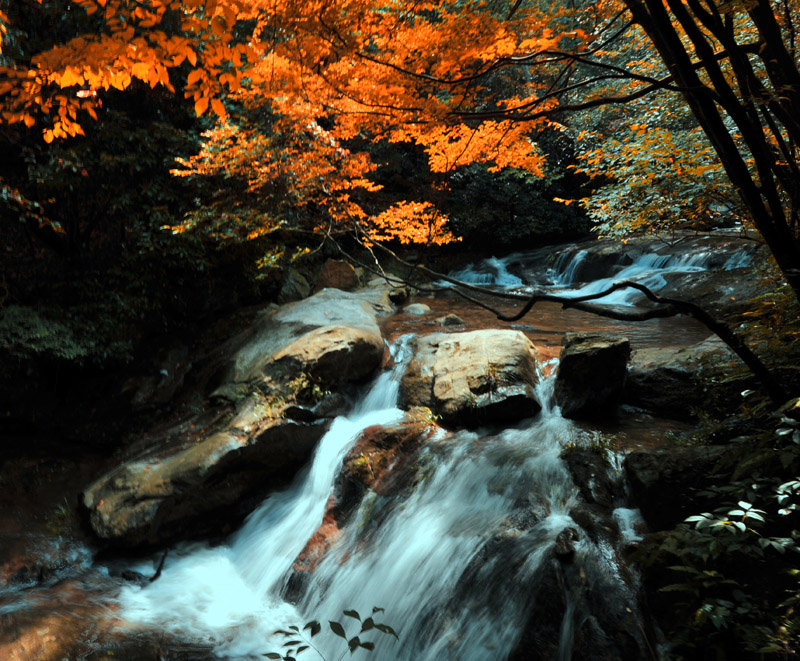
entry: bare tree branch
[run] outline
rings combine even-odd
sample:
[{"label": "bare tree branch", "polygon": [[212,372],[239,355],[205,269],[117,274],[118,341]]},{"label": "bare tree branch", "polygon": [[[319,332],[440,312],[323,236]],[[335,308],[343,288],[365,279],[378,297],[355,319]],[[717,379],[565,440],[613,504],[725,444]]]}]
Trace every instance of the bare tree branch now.
[{"label": "bare tree branch", "polygon": [[[693,317],[724,342],[742,361],[760,382],[771,399],[777,404],[784,404],[790,397],[769,369],[747,345],[743,338],[734,332],[729,325],[713,317],[705,310],[692,302],[659,296],[641,283],[630,281],[615,282],[603,291],[578,297],[560,296],[538,292],[523,294],[508,292],[498,292],[490,289],[469,284],[420,265],[412,265],[401,258],[393,251],[379,243],[372,244],[398,263],[418,270],[430,277],[453,284],[455,288],[437,288],[452,291],[466,300],[493,313],[500,321],[511,322],[521,319],[529,313],[537,302],[549,302],[561,304],[563,308],[576,310],[621,321],[640,322],[655,318],[663,318],[684,315]],[[637,290],[658,307],[633,310],[593,302],[614,292],[626,288]],[[524,305],[515,313],[508,315],[466,293],[471,292],[498,299],[524,301]],[[418,288],[413,283],[406,281],[407,286]]]}]

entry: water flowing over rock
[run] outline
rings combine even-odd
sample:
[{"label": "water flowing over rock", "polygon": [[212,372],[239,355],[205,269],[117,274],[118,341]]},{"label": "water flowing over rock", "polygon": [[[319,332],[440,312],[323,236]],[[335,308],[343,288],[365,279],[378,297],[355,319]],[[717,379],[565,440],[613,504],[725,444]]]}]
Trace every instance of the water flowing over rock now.
[{"label": "water flowing over rock", "polygon": [[[613,576],[596,557],[584,555],[573,548],[579,538],[577,531],[568,528],[561,533],[562,543],[555,545],[541,564],[532,591],[532,605],[519,642],[507,661],[546,661],[578,658],[582,661],[637,661],[653,657],[650,640],[654,639],[647,620],[632,598],[636,591],[633,577]],[[567,546],[572,547],[570,552],[563,551]]]},{"label": "water flowing over rock", "polygon": [[608,417],[614,415],[625,382],[627,363],[630,353],[630,343],[628,339],[604,335],[571,333],[567,333],[563,340],[558,373],[555,386],[555,398],[564,416],[571,418],[589,418]]},{"label": "water flowing over rock", "polygon": [[461,333],[436,333],[414,340],[415,355],[408,366],[401,382],[401,401],[403,406],[421,406],[429,408],[447,424],[459,426],[473,426],[495,422],[511,422],[534,415],[541,407],[535,396],[534,388],[538,380],[536,369],[537,349],[520,331],[500,330],[486,330]]},{"label": "water flowing over rock", "polygon": [[211,382],[219,384],[207,395],[210,399],[202,420],[188,421],[169,434],[152,434],[139,444],[141,456],[124,463],[88,487],[81,500],[97,536],[116,543],[155,545],[188,536],[216,533],[224,530],[228,516],[234,522],[248,512],[267,491],[284,483],[306,462],[340,406],[329,406],[335,397],[326,395],[314,406],[302,406],[304,397],[312,399],[339,384],[364,380],[379,366],[385,346],[377,323],[378,315],[392,310],[386,290],[373,290],[352,294],[329,289],[301,301],[264,311],[250,330],[227,346],[229,352]]},{"label": "water flowing over rock", "polygon": [[703,386],[698,377],[701,369],[711,361],[727,357],[736,358],[731,350],[715,336],[704,341],[688,347],[678,348],[649,348],[637,350],[633,353],[622,398],[623,402],[647,409],[659,414],[680,419],[690,418],[692,414],[692,408],[701,404],[704,394]]},{"label": "water flowing over rock", "polygon": [[[368,492],[379,499],[393,499],[410,489],[419,478],[414,461],[422,444],[438,431],[432,421],[424,419],[424,411],[411,411],[401,420],[390,425],[374,425],[363,430],[343,460],[341,470],[320,527],[312,536],[294,563],[295,571],[311,572],[338,537],[342,528]],[[289,585],[289,593],[295,588],[299,578],[294,576]],[[381,508],[376,504],[373,513]]]},{"label": "water flowing over rock", "polygon": [[182,448],[175,455],[130,462],[91,485],[83,494],[83,503],[94,531],[100,538],[126,544],[157,544],[223,529],[226,515],[241,508],[255,496],[260,496],[273,480],[277,484],[284,482],[286,474],[295,471],[307,461],[314,447],[327,428],[327,423],[302,424],[283,420],[261,420],[257,414],[247,422],[241,413],[229,428]]}]

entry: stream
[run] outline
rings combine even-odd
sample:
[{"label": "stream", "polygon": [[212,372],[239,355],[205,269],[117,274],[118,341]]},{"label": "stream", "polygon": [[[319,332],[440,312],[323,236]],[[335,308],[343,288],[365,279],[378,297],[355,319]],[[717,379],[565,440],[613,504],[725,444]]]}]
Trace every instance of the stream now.
[{"label": "stream", "polygon": [[[341,613],[350,608],[367,617],[377,607],[386,610],[374,616],[396,629],[399,639],[373,631],[362,637],[376,644],[373,654],[358,649],[353,656],[378,660],[479,661],[511,659],[525,639],[547,648],[545,657],[563,661],[577,657],[576,640],[595,647],[609,640],[632,658],[647,646],[636,576],[624,563],[625,548],[641,539],[642,520],[627,498],[620,470],[622,452],[604,448],[609,460],[605,481],[613,486],[613,526],[589,509],[563,458],[564,448],[592,446],[598,430],[564,419],[551,399],[560,338],[566,330],[609,332],[630,336],[633,347],[684,346],[706,339],[709,331],[691,320],[671,317],[634,325],[595,318],[545,303],[513,327],[525,332],[542,352],[537,393],[542,412],[511,428],[448,432],[442,429],[427,441],[413,469],[419,473],[414,487],[391,497],[367,495],[313,572],[298,583],[294,563],[323,519],[343,459],[364,428],[401,421],[405,413],[397,408],[398,390],[411,335],[443,330],[431,321],[440,313],[455,312],[464,322],[456,331],[497,326],[491,313],[463,304],[446,292],[434,298],[419,298],[434,310],[424,317],[396,314],[384,323],[384,333],[390,343],[395,366],[377,375],[348,415],[337,418],[317,447],[312,460],[287,489],[271,494],[223,544],[188,543],[171,550],[158,580],[142,585],[113,582],[117,589],[103,588],[102,604],[114,613],[114,625],[127,636],[163,632],[193,642],[225,659],[258,659],[268,652],[281,652],[282,638],[273,632],[319,619],[324,631],[312,641],[326,660],[339,659],[347,644],[328,630],[328,620],[342,622],[350,636],[359,632],[359,622]],[[614,274],[587,282],[581,272],[588,254],[578,248],[566,251],[545,266],[529,255],[491,258],[452,275],[468,282],[523,292],[534,286],[573,296],[601,290],[615,279],[633,279],[658,289],[667,276],[708,269],[715,256],[710,252],[684,257],[644,254],[614,268]],[[625,432],[655,437],[676,425],[631,414]],[[122,563],[145,576],[152,575],[160,557]],[[736,269],[748,264],[747,251],[727,257],[715,268]],[[636,293],[617,292],[603,302],[618,305],[637,305]],[[566,543],[576,573],[553,553]],[[95,567],[104,577],[119,571],[120,560]],[[538,634],[534,619],[552,634]],[[307,649],[300,659],[320,658]],[[626,643],[614,627],[627,631]]]}]

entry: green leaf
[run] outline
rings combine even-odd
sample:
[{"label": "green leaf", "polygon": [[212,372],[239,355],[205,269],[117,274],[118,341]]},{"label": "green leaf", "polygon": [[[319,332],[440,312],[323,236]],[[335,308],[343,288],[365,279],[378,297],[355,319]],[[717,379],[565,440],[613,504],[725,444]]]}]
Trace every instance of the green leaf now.
[{"label": "green leaf", "polygon": [[329,623],[331,630],[334,634],[347,640],[346,634],[344,629],[342,625],[338,622],[333,621],[329,621]]},{"label": "green leaf", "polygon": [[354,637],[348,641],[348,646],[351,653],[351,654],[361,645],[360,640],[358,636]]},{"label": "green leaf", "polygon": [[358,612],[354,610],[345,610],[347,611],[343,611],[343,614],[358,620],[361,621],[361,620],[360,616]]},{"label": "green leaf", "polygon": [[321,631],[321,625],[318,621],[314,620],[307,623],[303,628],[310,630],[310,636],[313,637]]},{"label": "green leaf", "polygon": [[379,613],[385,612],[385,609],[377,607],[373,607],[372,612],[373,615]]},{"label": "green leaf", "polygon": [[306,649],[310,649],[308,645],[303,645],[299,647],[298,647],[296,651],[297,655],[298,654],[306,650]]},{"label": "green leaf", "polygon": [[383,624],[375,624],[375,628],[383,633],[388,634],[393,636],[397,639],[399,639],[397,634],[391,626]]},{"label": "green leaf", "polygon": [[280,659],[283,657],[279,654],[275,653],[265,653],[267,654],[263,654],[263,656],[269,659]]},{"label": "green leaf", "polygon": [[362,642],[360,646],[365,649],[370,650],[368,651],[373,651],[375,646],[373,642]]},{"label": "green leaf", "polygon": [[370,617],[365,620],[362,624],[361,632],[364,632],[370,630],[374,628],[374,621],[372,617]]}]

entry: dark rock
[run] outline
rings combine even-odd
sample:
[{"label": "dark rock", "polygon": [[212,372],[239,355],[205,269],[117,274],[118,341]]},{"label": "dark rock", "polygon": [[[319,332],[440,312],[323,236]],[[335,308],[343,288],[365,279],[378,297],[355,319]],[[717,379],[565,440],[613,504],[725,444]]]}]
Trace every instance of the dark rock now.
[{"label": "dark rock", "polygon": [[280,290],[278,297],[278,303],[287,303],[306,298],[311,294],[311,286],[306,277],[295,268],[289,268]]},{"label": "dark rock", "polygon": [[[566,553],[560,558],[555,548],[537,568],[535,582],[531,590],[532,602],[520,640],[509,656],[509,661],[551,661],[555,659],[579,659],[583,661],[638,661],[651,657],[649,637],[645,632],[651,629],[639,606],[633,590],[608,571],[599,555],[581,555]],[[560,534],[570,538],[575,534],[574,529],[567,529]]]},{"label": "dark rock", "polygon": [[464,325],[465,323],[461,318],[454,314],[451,313],[446,315],[435,320],[436,324],[440,326],[447,326]]},{"label": "dark rock", "polygon": [[484,330],[460,333],[437,333],[414,340],[415,356],[409,363],[401,382],[401,406],[427,406],[448,425],[473,426],[490,423],[512,422],[533,415],[539,411],[540,405],[535,396],[537,350],[526,336],[519,331],[501,330]]},{"label": "dark rock", "polygon": [[699,378],[700,371],[713,360],[732,358],[733,354],[718,337],[714,336],[704,341],[685,348],[652,348],[637,350],[633,354],[622,396],[623,403],[631,404],[658,414],[679,419],[686,419],[692,417],[692,408],[700,405],[704,398],[704,390]]},{"label": "dark rock", "polygon": [[572,559],[575,553],[575,542],[579,540],[579,535],[576,529],[570,527],[561,531],[556,538],[554,549],[555,556],[560,560],[564,561]]},{"label": "dark rock", "polygon": [[316,282],[315,293],[326,288],[332,288],[344,291],[351,291],[357,288],[360,284],[358,275],[354,267],[348,262],[337,260],[328,260],[324,264]]},{"label": "dark rock", "polygon": [[633,501],[637,503],[649,527],[655,531],[669,529],[681,522],[685,517],[697,512],[702,505],[698,504],[694,490],[707,486],[709,479],[723,467],[722,461],[726,454],[736,449],[726,446],[667,447],[650,451],[637,451],[629,453],[624,461],[624,467],[631,489]]},{"label": "dark rock", "polygon": [[579,447],[573,447],[564,451],[561,456],[567,466],[576,485],[579,489],[582,497],[587,503],[599,505],[609,510],[613,508],[614,499],[621,495],[620,490],[611,475],[608,460],[605,452],[599,448]]},{"label": "dark rock", "polygon": [[567,333],[563,340],[558,372],[555,387],[555,398],[564,416],[571,418],[598,418],[614,416],[619,399],[625,382],[627,363],[630,353],[630,344],[629,339],[603,335],[574,333]]}]

